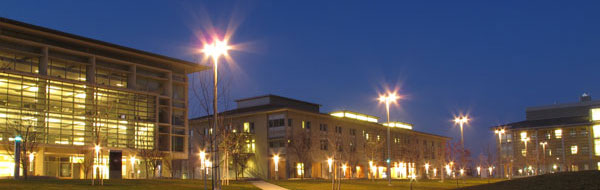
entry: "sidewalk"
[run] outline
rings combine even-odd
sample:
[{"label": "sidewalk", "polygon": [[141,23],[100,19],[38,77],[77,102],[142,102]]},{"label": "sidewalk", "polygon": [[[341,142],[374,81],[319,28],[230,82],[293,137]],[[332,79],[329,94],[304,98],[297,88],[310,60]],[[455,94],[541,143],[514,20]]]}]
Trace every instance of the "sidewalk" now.
[{"label": "sidewalk", "polygon": [[260,180],[262,181],[250,181],[250,183],[259,188],[263,190],[289,190],[287,189],[273,184]]}]

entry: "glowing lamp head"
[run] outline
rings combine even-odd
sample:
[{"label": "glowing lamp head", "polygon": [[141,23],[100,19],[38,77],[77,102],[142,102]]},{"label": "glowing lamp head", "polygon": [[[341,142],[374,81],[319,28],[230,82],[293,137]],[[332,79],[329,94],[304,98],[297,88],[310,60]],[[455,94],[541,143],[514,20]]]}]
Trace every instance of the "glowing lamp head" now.
[{"label": "glowing lamp head", "polygon": [[468,123],[469,119],[468,116],[459,116],[461,117],[456,117],[454,120],[455,123],[457,124],[461,124]]},{"label": "glowing lamp head", "polygon": [[96,152],[99,152],[100,150],[101,149],[99,145],[95,145],[95,147],[94,148]]},{"label": "glowing lamp head", "polygon": [[279,162],[280,157],[278,156],[280,155],[275,155],[274,154],[273,159],[275,163]]},{"label": "glowing lamp head", "polygon": [[328,164],[331,168],[331,166],[333,163],[333,159],[332,158],[328,158],[327,161]]},{"label": "glowing lamp head", "polygon": [[16,136],[14,139],[14,141],[19,142],[23,141],[22,140],[22,137],[20,136]]},{"label": "glowing lamp head", "polygon": [[384,103],[393,103],[397,101],[400,97],[394,92],[395,93],[388,93],[387,97],[386,95],[380,95],[379,99],[378,97],[379,102]]},{"label": "glowing lamp head", "polygon": [[200,151],[199,156],[201,160],[204,160],[206,158],[206,154],[205,151]]},{"label": "glowing lamp head", "polygon": [[204,44],[204,48],[202,49],[202,53],[206,54],[205,55],[210,57],[214,59],[218,59],[220,56],[224,55],[228,55],[228,50],[232,49],[230,48],[232,47],[227,44],[227,40],[216,40],[212,42],[214,43],[208,44]]}]

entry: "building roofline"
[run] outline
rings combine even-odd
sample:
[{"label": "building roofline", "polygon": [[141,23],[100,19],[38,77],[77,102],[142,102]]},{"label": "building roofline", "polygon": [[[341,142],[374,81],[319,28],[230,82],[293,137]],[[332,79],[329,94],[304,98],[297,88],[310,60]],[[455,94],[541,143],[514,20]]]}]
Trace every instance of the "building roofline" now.
[{"label": "building roofline", "polygon": [[300,103],[309,104],[321,107],[321,105],[319,104],[309,102],[296,99],[285,97],[277,95],[271,94],[265,94],[267,95],[263,95],[246,98],[238,99],[234,101],[237,102],[249,100],[262,98],[267,97],[275,97],[284,99]]},{"label": "building roofline", "polygon": [[86,42],[120,50],[134,53],[152,57],[165,60],[171,62],[182,64],[192,68],[192,72],[204,70],[208,68],[208,67],[189,61],[162,55],[150,52],[132,48],[103,41],[69,33],[36,25],[31,24],[15,20],[10,19],[5,17],[0,17],[0,23],[4,23],[34,30],[65,37]]},{"label": "building roofline", "polygon": [[[311,112],[299,109],[283,106],[278,106],[274,107],[266,107],[262,109],[253,110],[246,112],[235,113],[228,116],[243,115],[248,115],[252,113],[262,112],[283,111],[290,111],[303,112],[305,113],[317,115],[329,117],[336,119],[343,119],[345,118],[336,117],[331,115],[327,113],[315,112]],[[400,128],[390,128],[393,130],[403,130],[416,133],[450,140],[453,138],[425,132]],[[366,124],[375,125],[384,129],[386,128],[383,124],[357,120],[351,119],[345,119],[352,122],[363,122]],[[202,116],[189,119],[190,121],[193,120],[199,120],[206,119],[212,117],[212,115],[204,115],[206,116]],[[233,109],[233,110],[224,111],[226,112],[233,111],[237,109]]]},{"label": "building roofline", "polygon": [[600,107],[600,100],[594,100],[590,101],[579,102],[563,103],[550,105],[536,106],[528,107],[527,106],[526,111],[535,111],[549,109],[558,108],[575,107],[586,106],[599,105]]}]

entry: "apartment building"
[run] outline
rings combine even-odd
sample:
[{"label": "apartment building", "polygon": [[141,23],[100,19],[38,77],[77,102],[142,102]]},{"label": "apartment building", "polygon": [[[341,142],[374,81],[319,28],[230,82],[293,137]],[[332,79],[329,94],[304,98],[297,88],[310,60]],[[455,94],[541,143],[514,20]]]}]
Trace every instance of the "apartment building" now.
[{"label": "apartment building", "polygon": [[600,169],[600,101],[592,100],[588,93],[580,97],[580,102],[531,107],[526,109],[526,120],[492,127],[499,142],[497,148],[500,163],[506,176],[525,176],[556,172],[590,170]]},{"label": "apartment building", "polygon": [[[330,178],[330,164],[327,160],[331,159],[332,170],[338,170],[336,175],[345,178],[386,178],[386,125],[391,127],[391,178],[407,178],[414,174],[423,177],[439,177],[444,161],[445,146],[449,138],[437,135],[415,131],[412,125],[404,122],[379,123],[379,118],[370,115],[344,110],[321,114],[319,104],[273,95],[267,95],[236,100],[238,108],[220,113],[220,122],[223,129],[236,133],[243,133],[248,136],[244,152],[251,155],[245,164],[247,168],[243,172],[245,177],[255,177],[276,179],[299,178]],[[200,176],[198,152],[208,150],[208,138],[211,133],[210,124],[212,120],[211,116],[190,119],[191,138],[190,143],[190,163],[196,165],[191,167],[196,176]],[[229,172],[229,178],[234,178],[234,172]],[[236,164],[231,162],[230,166]]]}]

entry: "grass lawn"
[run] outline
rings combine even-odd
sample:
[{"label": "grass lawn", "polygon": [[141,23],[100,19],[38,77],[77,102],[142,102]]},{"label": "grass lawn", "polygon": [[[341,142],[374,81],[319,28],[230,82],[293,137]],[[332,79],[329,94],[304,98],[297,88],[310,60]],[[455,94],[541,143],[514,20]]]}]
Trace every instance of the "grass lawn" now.
[{"label": "grass lawn", "polygon": [[[341,185],[343,190],[361,190],[366,189],[385,190],[410,189],[410,182],[407,180],[392,180],[392,186],[387,186],[387,180],[343,180]],[[279,181],[268,181],[270,182],[292,190],[331,190],[331,180],[281,180]],[[453,189],[457,188],[456,180],[450,180],[446,179],[444,183],[441,183],[440,180],[419,180],[413,183],[413,189],[418,190],[430,190]],[[485,184],[488,183],[487,179],[471,178],[472,179],[459,180],[458,185],[462,187]],[[502,181],[498,179],[492,179],[490,183]]]},{"label": "grass lawn", "polygon": [[572,190],[570,189],[584,190],[591,189],[596,190],[600,189],[600,171],[582,171],[578,172],[566,172],[542,175],[538,176],[509,180],[492,184],[489,184],[467,187],[463,190],[497,190],[516,189],[539,190]]},{"label": "grass lawn", "polygon": [[[195,189],[196,190],[203,189],[203,180],[170,180],[166,179],[154,180],[105,180],[104,186],[91,186],[91,180],[63,180],[43,179],[29,180],[25,181],[21,180],[17,181],[8,179],[0,180],[0,190],[86,190],[90,189],[113,190],[179,190]],[[231,181],[230,186],[224,186],[223,190],[255,190],[259,189],[247,182],[241,181]],[[208,189],[210,189],[210,184],[208,184]]]}]

